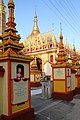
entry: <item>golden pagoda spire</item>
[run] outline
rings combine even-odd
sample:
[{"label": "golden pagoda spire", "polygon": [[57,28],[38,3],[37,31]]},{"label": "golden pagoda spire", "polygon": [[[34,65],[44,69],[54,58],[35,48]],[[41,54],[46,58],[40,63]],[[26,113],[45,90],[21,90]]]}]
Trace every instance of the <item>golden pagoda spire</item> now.
[{"label": "golden pagoda spire", "polygon": [[6,23],[8,27],[10,27],[15,28],[16,24],[15,22],[14,24],[14,18],[15,20],[14,15],[14,10],[15,6],[13,0],[9,0],[8,5],[9,13],[8,22]]},{"label": "golden pagoda spire", "polygon": [[68,41],[66,36],[66,41],[65,48],[65,52],[66,52],[68,56],[70,56],[69,53],[70,49],[69,51],[69,46]]},{"label": "golden pagoda spire", "polygon": [[74,65],[76,61],[76,51],[74,43],[73,45],[73,56],[72,54],[73,61],[72,61]]},{"label": "golden pagoda spire", "polygon": [[59,36],[60,40],[59,45],[59,49],[63,49],[64,48],[63,44],[63,40],[62,31],[62,24],[60,22],[60,38]]},{"label": "golden pagoda spire", "polygon": [[[20,39],[21,38],[19,34],[17,36],[16,32],[17,34],[16,26],[15,28],[16,24],[14,21],[15,17],[14,19],[14,10],[15,6],[13,0],[9,0],[8,5],[9,12],[8,21],[6,24],[7,26],[5,29],[3,34],[2,35],[2,43],[4,46],[4,55],[6,52],[7,51],[11,52],[12,51],[16,53],[17,54],[23,54],[21,52],[23,48],[24,47],[22,43],[19,43]],[[2,47],[1,48],[2,50]]]},{"label": "golden pagoda spire", "polygon": [[36,35],[40,33],[38,25],[37,14],[36,15],[36,10],[35,10],[34,23],[33,30],[31,34],[34,35]]},{"label": "golden pagoda spire", "polygon": [[67,38],[66,37],[66,42],[65,47],[68,51],[69,47],[69,46]]},{"label": "golden pagoda spire", "polygon": [[67,56],[64,50],[63,40],[62,29],[61,22],[60,24],[60,35],[59,39],[60,37],[59,48],[59,53],[57,54],[58,56],[58,58],[56,58],[57,63],[61,64],[67,61],[67,57],[65,56]]},{"label": "golden pagoda spire", "polygon": [[72,61],[73,67],[77,66],[78,64],[79,66],[79,60],[77,56],[75,45],[73,43],[73,48]]}]

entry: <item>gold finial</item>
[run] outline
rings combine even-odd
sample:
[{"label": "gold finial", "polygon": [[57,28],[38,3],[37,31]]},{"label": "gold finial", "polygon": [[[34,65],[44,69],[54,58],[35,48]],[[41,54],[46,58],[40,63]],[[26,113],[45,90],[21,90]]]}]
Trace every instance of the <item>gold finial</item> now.
[{"label": "gold finial", "polygon": [[60,23],[60,40],[64,39],[63,38],[62,33],[62,23]]},{"label": "gold finial", "polygon": [[66,39],[66,43],[65,48],[68,49],[69,49],[69,46],[67,36]]},{"label": "gold finial", "polygon": [[76,51],[75,46],[75,44],[73,44],[73,51],[75,52]]},{"label": "gold finial", "polygon": [[13,2],[13,0],[9,0],[9,2]]},{"label": "gold finial", "polygon": [[62,36],[62,23],[60,23],[60,33]]},{"label": "gold finial", "polygon": [[36,11],[36,6],[35,9],[35,16],[37,16]]},{"label": "gold finial", "polygon": [[5,24],[9,27],[15,28],[16,24],[17,23],[14,23],[15,18],[14,17],[14,10],[15,6],[13,0],[9,0],[8,5],[9,13],[8,17],[9,15],[8,20],[9,21]]},{"label": "gold finial", "polygon": [[13,2],[13,0],[8,0],[11,2]]},{"label": "gold finial", "polygon": [[62,29],[62,24],[60,22],[60,38],[59,36],[60,40],[59,45],[59,49],[63,49],[64,47],[63,46],[63,42]]},{"label": "gold finial", "polygon": [[31,34],[34,35],[36,35],[40,33],[38,26],[38,22],[37,17],[36,10],[35,10],[34,23],[33,30]]}]

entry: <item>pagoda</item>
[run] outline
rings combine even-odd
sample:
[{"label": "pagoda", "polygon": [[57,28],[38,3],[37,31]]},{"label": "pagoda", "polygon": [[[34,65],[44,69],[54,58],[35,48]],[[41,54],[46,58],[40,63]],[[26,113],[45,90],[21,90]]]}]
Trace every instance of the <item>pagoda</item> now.
[{"label": "pagoda", "polygon": [[61,28],[60,36],[59,39],[60,37],[59,48],[59,53],[57,55],[56,60],[56,64],[52,64],[52,72],[53,86],[53,90],[52,94],[53,98],[58,99],[69,101],[73,99],[73,92],[71,84],[71,67],[72,65],[68,63],[68,57],[64,49],[63,41],[62,30]]},{"label": "pagoda", "polygon": [[30,85],[30,63],[33,59],[34,58],[24,55],[23,55],[22,51],[23,47],[24,47],[22,43],[19,43],[21,37],[19,36],[21,35],[17,35],[16,24],[14,21],[15,20],[14,15],[14,10],[15,6],[13,0],[9,0],[8,4],[9,14],[8,21],[6,24],[7,26],[4,32],[0,38],[0,39],[2,42],[0,45],[0,69],[1,67],[0,71],[3,71],[3,73],[0,72],[0,112],[1,120],[19,120],[20,117],[20,120],[34,120],[34,110],[35,109],[31,108],[31,102]]},{"label": "pagoda", "polygon": [[[23,50],[24,54],[29,55],[32,57],[36,56],[37,63],[40,63],[36,65],[38,66],[39,65],[41,66],[39,67],[38,67],[38,71],[39,69],[42,73],[43,75],[44,71],[44,67],[45,61],[46,63],[49,57],[49,62],[54,62],[55,64],[55,58],[57,51],[58,46],[55,35],[54,34],[53,26],[49,31],[42,33],[41,33],[38,23],[38,18],[36,13],[35,11],[34,19],[33,28],[30,34],[26,39],[27,40],[23,41],[24,45],[25,46]],[[39,61],[41,62],[38,62]]]},{"label": "pagoda", "polygon": [[76,70],[75,79],[75,89],[74,94],[77,95],[75,94],[80,94],[80,69],[79,60],[78,56],[76,52],[75,45],[73,47],[73,55],[71,56],[72,60],[72,65],[73,63],[72,69],[75,69]]},{"label": "pagoda", "polygon": [[19,43],[19,42],[21,38],[19,34],[17,36],[16,32],[17,33],[16,27],[16,23],[13,21],[15,20],[14,15],[14,8],[15,6],[13,0],[9,0],[8,5],[9,13],[8,22],[6,24],[7,26],[3,34],[2,35],[2,47],[4,47],[3,52],[3,54],[8,53],[8,54],[12,52],[12,51],[17,54],[21,52],[19,51],[22,50],[24,46],[22,45],[24,44]]},{"label": "pagoda", "polygon": [[63,41],[62,31],[61,30],[60,35],[59,39],[60,37],[59,48],[59,53],[57,55],[59,56],[57,57],[56,58],[57,64],[56,62],[57,66],[59,64],[63,64],[63,65],[67,63],[68,57],[67,59],[67,55],[64,50]]},{"label": "pagoda", "polygon": [[31,87],[37,87],[41,86],[41,82],[40,84],[41,80],[41,72],[42,71],[38,70],[36,59],[36,58],[35,56],[33,62],[31,66],[30,75]]}]

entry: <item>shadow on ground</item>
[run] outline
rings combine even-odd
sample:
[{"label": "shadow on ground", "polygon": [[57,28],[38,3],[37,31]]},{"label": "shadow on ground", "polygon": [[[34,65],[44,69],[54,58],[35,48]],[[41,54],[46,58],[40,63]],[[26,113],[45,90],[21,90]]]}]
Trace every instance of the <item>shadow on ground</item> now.
[{"label": "shadow on ground", "polygon": [[60,100],[53,100],[52,98],[50,99],[46,99],[42,98],[41,94],[38,95],[36,95],[32,96],[32,106],[34,107],[35,113],[35,120],[37,120],[72,120],[68,118],[68,119],[66,117],[67,115],[71,113],[73,108],[74,108],[75,104],[75,103],[70,102],[72,101],[68,102]]}]

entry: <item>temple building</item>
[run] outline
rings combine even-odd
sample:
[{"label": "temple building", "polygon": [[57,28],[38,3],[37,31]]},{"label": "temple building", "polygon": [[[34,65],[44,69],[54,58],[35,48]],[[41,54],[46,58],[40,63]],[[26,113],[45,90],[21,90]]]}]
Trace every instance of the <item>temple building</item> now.
[{"label": "temple building", "polygon": [[[32,84],[30,85],[35,86],[39,85],[39,83],[45,74],[45,71],[44,66],[46,62],[55,63],[55,57],[57,54],[58,47],[58,43],[54,34],[54,30],[53,29],[50,31],[45,33],[41,33],[38,26],[38,22],[36,13],[35,11],[34,22],[33,29],[31,33],[26,39],[24,42],[24,46],[25,46],[23,50],[24,54],[29,55],[32,57],[34,57],[34,59],[36,58],[35,66],[37,65],[38,70],[41,72],[41,79],[39,75],[36,75],[36,78],[34,77],[37,73],[36,69],[34,69],[33,74],[35,75],[32,75],[32,69],[31,72],[31,79],[30,79]],[[32,68],[34,60],[33,62],[32,60],[31,67]],[[36,71],[36,73],[34,72]]]},{"label": "temple building", "polygon": [[2,0],[0,0],[0,35],[2,35],[6,27],[6,6],[4,5],[4,1]]},{"label": "temple building", "polygon": [[[39,29],[38,24],[37,15],[35,11],[34,22],[33,29],[31,33],[26,39],[24,42],[23,41],[25,47],[24,47],[23,51],[25,55],[31,55],[29,56],[34,57],[34,59],[36,58],[35,66],[37,66],[38,70],[41,71],[41,76],[43,77],[45,74],[45,63],[48,62],[51,64],[55,64],[56,62],[56,58],[58,54],[57,54],[59,51],[59,42],[57,41],[57,37],[55,37],[53,28],[51,31],[45,33],[41,33]],[[66,55],[67,53],[68,58],[70,58],[72,56],[73,52],[72,45],[71,47],[68,43],[68,41],[66,38],[66,43],[64,44],[64,48]],[[33,77],[31,78],[31,82],[34,82],[35,81]],[[31,69],[33,64],[34,61],[31,64]],[[34,73],[35,75],[35,71],[34,69]],[[52,80],[52,75],[51,78]],[[76,55],[78,55],[77,53]]]},{"label": "temple building", "polygon": [[36,63],[38,67],[38,69],[42,71],[43,73],[44,71],[44,63],[47,61],[54,62],[55,64],[55,58],[58,48],[58,43],[55,36],[54,35],[54,30],[48,31],[50,32],[42,33],[41,33],[38,26],[38,22],[36,13],[35,12],[34,20],[34,24],[33,29],[30,35],[28,36],[24,42],[25,47],[23,51],[24,51],[24,53],[33,57],[36,57]]}]

